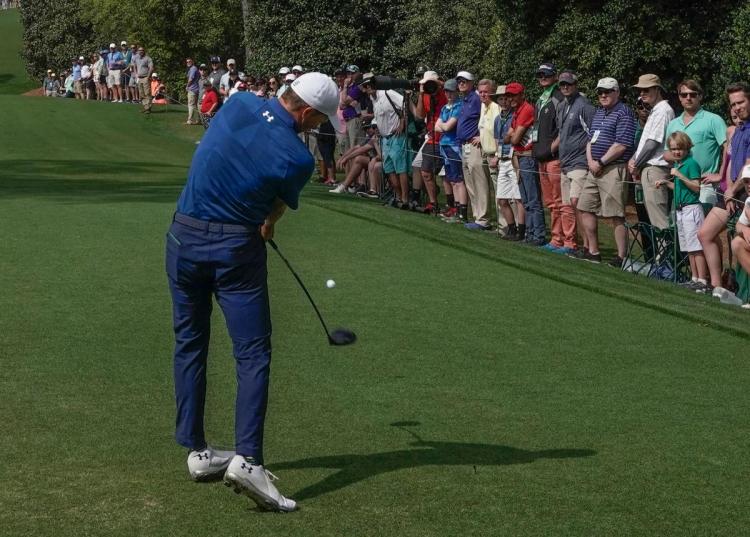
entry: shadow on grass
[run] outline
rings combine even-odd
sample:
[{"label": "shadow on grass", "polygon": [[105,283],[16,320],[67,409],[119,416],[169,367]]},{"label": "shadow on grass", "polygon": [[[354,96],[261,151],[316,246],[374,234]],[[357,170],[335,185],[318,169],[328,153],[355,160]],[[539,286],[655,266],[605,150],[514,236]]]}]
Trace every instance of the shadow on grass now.
[{"label": "shadow on grass", "polygon": [[417,440],[409,444],[414,449],[408,449],[364,455],[349,454],[311,458],[274,464],[273,470],[317,468],[335,468],[340,470],[332,475],[291,495],[296,500],[305,500],[335,491],[377,475],[409,468],[425,466],[472,466],[476,467],[487,466],[497,466],[532,463],[540,459],[562,459],[594,456],[597,452],[589,449],[557,449],[532,451],[501,445],[448,442]]},{"label": "shadow on grass", "polygon": [[187,170],[184,166],[154,162],[137,162],[127,161],[105,162],[98,160],[0,160],[0,199],[39,197],[69,201],[104,202],[127,201],[148,201],[157,202],[174,201],[186,179]]}]

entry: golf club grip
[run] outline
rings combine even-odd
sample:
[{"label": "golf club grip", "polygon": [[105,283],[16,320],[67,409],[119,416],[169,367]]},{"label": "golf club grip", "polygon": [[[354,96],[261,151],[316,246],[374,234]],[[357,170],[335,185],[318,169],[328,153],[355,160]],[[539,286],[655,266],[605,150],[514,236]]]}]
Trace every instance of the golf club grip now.
[{"label": "golf club grip", "polygon": [[306,288],[306,287],[291,265],[282,253],[281,253],[273,239],[269,239],[268,242],[273,249],[274,249],[281,259],[286,265],[304,292],[318,317],[329,338],[330,338],[330,333],[324,320],[313,299]]}]

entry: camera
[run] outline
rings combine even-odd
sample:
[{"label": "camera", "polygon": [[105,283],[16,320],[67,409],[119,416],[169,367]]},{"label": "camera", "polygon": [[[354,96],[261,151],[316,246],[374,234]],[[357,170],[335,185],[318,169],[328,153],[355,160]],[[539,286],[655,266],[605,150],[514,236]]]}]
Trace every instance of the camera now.
[{"label": "camera", "polygon": [[[370,84],[378,90],[403,89],[418,92],[420,84],[418,80],[410,80],[402,79],[386,76],[373,76],[363,80],[360,84]],[[429,80],[423,84],[423,89],[426,94],[431,95],[436,94],[439,89],[439,85],[437,81]]]}]

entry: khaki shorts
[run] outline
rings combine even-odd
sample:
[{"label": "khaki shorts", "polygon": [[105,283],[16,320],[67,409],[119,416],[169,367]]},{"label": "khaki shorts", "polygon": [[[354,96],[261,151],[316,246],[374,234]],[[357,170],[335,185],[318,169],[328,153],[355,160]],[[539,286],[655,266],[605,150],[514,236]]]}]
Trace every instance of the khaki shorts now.
[{"label": "khaki shorts", "polygon": [[590,173],[588,173],[581,193],[578,200],[577,209],[581,211],[598,214],[605,219],[615,217],[624,218],[624,211],[627,198],[627,185],[624,181],[626,177],[626,163],[606,166],[601,176],[595,177]]},{"label": "khaki shorts", "polygon": [[577,169],[566,172],[561,173],[561,191],[563,203],[567,205],[571,205],[571,199],[579,199],[588,174],[588,171],[584,169]]},{"label": "khaki shorts", "polygon": [[119,86],[121,82],[121,74],[120,70],[110,70],[107,79],[107,84],[110,89],[115,86]]}]

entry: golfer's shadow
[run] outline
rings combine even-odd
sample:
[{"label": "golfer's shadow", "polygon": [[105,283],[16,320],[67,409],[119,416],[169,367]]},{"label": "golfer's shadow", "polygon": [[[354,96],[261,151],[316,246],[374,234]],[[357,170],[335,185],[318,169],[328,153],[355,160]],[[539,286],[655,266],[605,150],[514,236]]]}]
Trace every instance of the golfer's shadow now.
[{"label": "golfer's shadow", "polygon": [[408,444],[414,448],[365,455],[351,454],[310,458],[273,464],[273,470],[317,468],[330,468],[340,470],[320,481],[297,492],[291,496],[297,500],[309,499],[341,489],[355,483],[380,474],[422,466],[496,466],[531,463],[541,459],[562,459],[594,456],[597,452],[589,449],[557,449],[533,451],[501,445],[432,441],[424,441],[411,431],[406,432],[419,439]]}]

